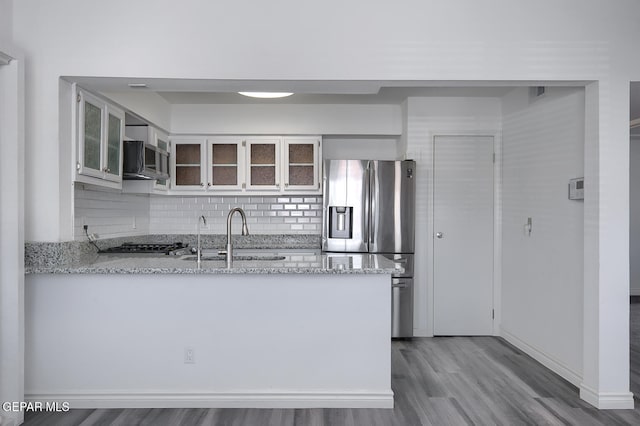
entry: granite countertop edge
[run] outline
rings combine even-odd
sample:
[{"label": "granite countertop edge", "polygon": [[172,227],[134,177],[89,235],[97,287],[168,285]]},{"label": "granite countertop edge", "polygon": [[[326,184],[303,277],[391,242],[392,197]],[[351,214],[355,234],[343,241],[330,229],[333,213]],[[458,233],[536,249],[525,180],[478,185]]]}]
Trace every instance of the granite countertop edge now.
[{"label": "granite countertop edge", "polygon": [[25,275],[36,274],[59,274],[80,275],[85,274],[89,275],[94,274],[112,275],[125,274],[135,275],[152,274],[162,274],[166,275],[187,274],[192,274],[196,275],[205,274],[216,275],[239,274],[358,274],[391,274],[399,271],[392,268],[337,269],[333,269],[318,267],[237,267],[228,268],[224,267],[212,268],[203,267],[199,269],[195,268],[165,268],[155,267],[141,268],[131,267],[113,268],[70,266],[68,267],[30,267],[25,269]]}]

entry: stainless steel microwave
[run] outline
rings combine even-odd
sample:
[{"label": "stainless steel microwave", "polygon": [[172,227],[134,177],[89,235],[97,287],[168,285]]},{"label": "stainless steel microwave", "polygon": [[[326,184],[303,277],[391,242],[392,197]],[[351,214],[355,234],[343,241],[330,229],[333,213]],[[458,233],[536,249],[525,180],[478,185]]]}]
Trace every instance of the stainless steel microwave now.
[{"label": "stainless steel microwave", "polygon": [[169,178],[169,152],[141,141],[123,141],[123,179],[129,180],[138,179],[136,180],[145,179],[149,180],[154,179],[163,180]]}]

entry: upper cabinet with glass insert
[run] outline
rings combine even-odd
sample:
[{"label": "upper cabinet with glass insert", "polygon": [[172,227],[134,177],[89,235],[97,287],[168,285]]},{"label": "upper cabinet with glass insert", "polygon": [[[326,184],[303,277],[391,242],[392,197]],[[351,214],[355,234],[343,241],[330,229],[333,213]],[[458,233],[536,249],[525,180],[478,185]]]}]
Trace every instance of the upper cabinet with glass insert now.
[{"label": "upper cabinet with glass insert", "polygon": [[247,173],[247,180],[246,187],[248,190],[277,191],[281,190],[280,161],[281,138],[275,137],[255,137],[245,139],[246,151]]},{"label": "upper cabinet with glass insert", "polygon": [[320,184],[321,162],[321,138],[317,136],[284,137],[280,136],[232,136],[203,137],[187,136],[173,136],[171,146],[172,151],[171,160],[172,164],[170,193],[188,192],[238,194],[276,194],[288,192],[302,194],[316,194],[321,192]]},{"label": "upper cabinet with glass insert", "polygon": [[[122,142],[124,134],[124,112],[118,108],[95,96],[82,90],[78,89],[76,93],[77,115],[77,140],[78,138],[76,165],[77,174],[76,180],[100,184],[100,180],[121,184],[122,180]],[[83,177],[94,178],[88,180]]]},{"label": "upper cabinet with glass insert", "polygon": [[198,138],[193,139],[173,139],[172,142],[171,168],[172,188],[178,190],[206,190],[205,184],[207,176],[206,165],[205,161],[206,157],[206,140]]},{"label": "upper cabinet with glass insert", "polygon": [[284,171],[284,191],[310,190],[319,190],[320,186],[320,139],[317,137],[285,137],[283,145],[284,149]]},{"label": "upper cabinet with glass insert", "polygon": [[207,185],[209,190],[239,190],[243,189],[244,181],[244,162],[241,139],[237,137],[216,137],[208,139],[208,174]]}]

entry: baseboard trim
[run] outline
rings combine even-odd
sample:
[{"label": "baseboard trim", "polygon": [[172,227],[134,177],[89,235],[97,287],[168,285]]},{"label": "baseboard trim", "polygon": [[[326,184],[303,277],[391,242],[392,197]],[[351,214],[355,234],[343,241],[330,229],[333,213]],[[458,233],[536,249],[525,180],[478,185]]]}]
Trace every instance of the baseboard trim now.
[{"label": "baseboard trim", "polygon": [[425,328],[414,328],[413,331],[413,336],[416,337],[433,337],[433,335],[429,333],[429,331]]},{"label": "baseboard trim", "polygon": [[508,331],[503,328],[501,328],[500,336],[504,338],[508,342],[519,349],[526,353],[537,361],[575,386],[580,387],[582,380],[582,375],[579,373],[566,366],[552,356],[537,348],[525,342]]},{"label": "baseboard trim", "polygon": [[25,395],[25,400],[29,401],[54,402],[68,402],[71,408],[84,408],[88,409],[107,408],[388,408],[394,408],[393,390],[387,392],[355,393],[333,392],[299,392],[233,393],[34,393]]},{"label": "baseboard trim", "polygon": [[598,393],[591,388],[583,384],[579,385],[580,391],[580,398],[597,408],[605,410],[610,409],[634,409],[634,403],[633,394],[630,392],[619,393],[607,392]]}]

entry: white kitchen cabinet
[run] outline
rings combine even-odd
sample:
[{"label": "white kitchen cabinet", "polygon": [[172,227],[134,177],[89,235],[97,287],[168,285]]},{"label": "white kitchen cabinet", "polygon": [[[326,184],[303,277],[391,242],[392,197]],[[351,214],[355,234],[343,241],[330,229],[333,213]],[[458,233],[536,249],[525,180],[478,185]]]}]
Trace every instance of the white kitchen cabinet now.
[{"label": "white kitchen cabinet", "polygon": [[180,138],[172,140],[172,150],[170,158],[171,168],[171,185],[172,189],[186,191],[206,191],[205,183],[207,180],[206,161],[206,139],[202,138]]},{"label": "white kitchen cabinet", "polygon": [[281,164],[280,147],[281,149],[282,139],[278,137],[252,137],[245,139],[246,151],[247,175],[246,189],[249,191],[255,190],[280,192],[281,188],[281,176],[280,172]]},{"label": "white kitchen cabinet", "polygon": [[297,136],[293,137],[273,136],[223,136],[217,135],[205,137],[185,136],[171,136],[171,184],[168,194],[236,194],[275,195],[285,193],[316,194],[321,192],[321,136]]},{"label": "white kitchen cabinet", "polygon": [[[168,135],[164,132],[154,127],[150,127],[151,139],[151,144],[169,153],[170,151],[170,144]],[[170,179],[159,179],[154,181],[153,187],[155,191],[165,191],[169,189],[170,185]],[[170,172],[167,170],[161,170],[159,171]],[[162,167],[162,162],[158,167]]]},{"label": "white kitchen cabinet", "polygon": [[241,138],[232,136],[211,137],[207,141],[208,166],[207,164],[207,189],[214,191],[218,190],[225,191],[240,191],[245,187],[244,152],[244,148]]},{"label": "white kitchen cabinet", "polygon": [[171,146],[172,150],[170,159],[171,165],[171,189],[175,191],[209,192],[222,191],[242,191],[245,182],[244,175],[244,155],[242,143],[242,139],[238,137],[182,138],[172,138]]},{"label": "white kitchen cabinet", "polygon": [[[95,96],[79,88],[76,93],[77,113],[77,139],[76,180],[86,182],[100,184],[100,180],[122,184],[122,142],[124,134],[124,112],[118,108]],[[88,180],[84,177],[93,178]]]},{"label": "white kitchen cabinet", "polygon": [[300,137],[285,137],[283,141],[283,167],[284,191],[316,191],[320,189],[321,149],[321,142],[319,137],[298,136]]}]

